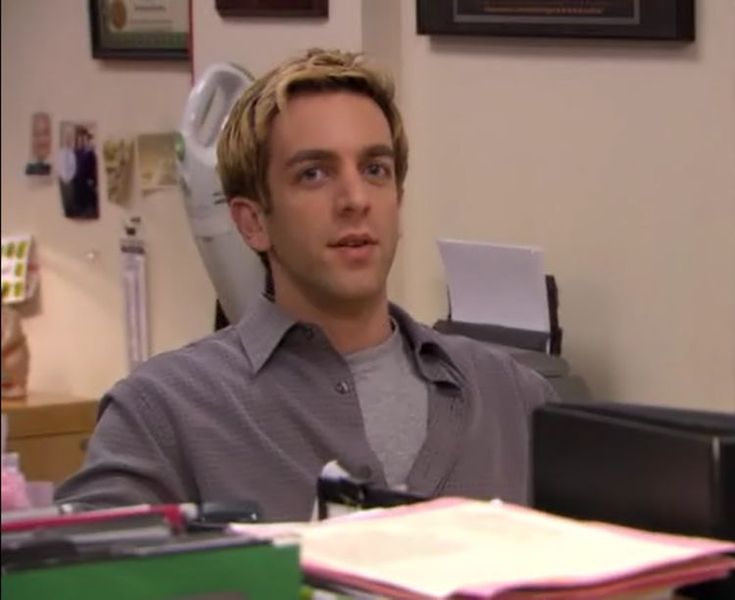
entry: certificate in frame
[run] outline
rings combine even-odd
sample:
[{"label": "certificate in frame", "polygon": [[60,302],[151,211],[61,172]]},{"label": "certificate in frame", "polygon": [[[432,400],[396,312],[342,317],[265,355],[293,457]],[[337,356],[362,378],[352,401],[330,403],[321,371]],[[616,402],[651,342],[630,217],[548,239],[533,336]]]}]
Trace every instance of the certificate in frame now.
[{"label": "certificate in frame", "polygon": [[695,36],[694,21],[694,0],[417,0],[417,28],[419,34],[442,35],[460,35],[607,38],[693,41]]},{"label": "certificate in frame", "polygon": [[151,60],[187,60],[189,56],[190,12],[189,0],[88,0],[93,59]]}]

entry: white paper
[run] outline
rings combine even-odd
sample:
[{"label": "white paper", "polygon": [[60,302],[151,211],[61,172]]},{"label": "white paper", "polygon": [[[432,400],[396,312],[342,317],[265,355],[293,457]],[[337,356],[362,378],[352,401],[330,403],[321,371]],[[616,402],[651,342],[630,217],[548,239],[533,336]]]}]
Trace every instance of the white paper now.
[{"label": "white paper", "polygon": [[452,320],[473,323],[489,324],[540,332],[550,332],[549,314],[542,249],[532,247],[500,245],[496,244],[440,239],[438,243],[444,266],[449,293]]}]

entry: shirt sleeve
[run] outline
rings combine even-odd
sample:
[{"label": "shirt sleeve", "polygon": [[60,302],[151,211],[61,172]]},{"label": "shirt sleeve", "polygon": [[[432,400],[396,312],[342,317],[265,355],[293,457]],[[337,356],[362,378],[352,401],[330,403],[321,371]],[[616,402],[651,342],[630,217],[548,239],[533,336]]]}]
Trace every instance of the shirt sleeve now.
[{"label": "shirt sleeve", "polygon": [[560,399],[550,383],[542,376],[528,367],[514,361],[514,375],[519,398],[524,405],[526,414],[525,428],[527,432],[528,448],[528,467],[526,483],[527,489],[527,503],[532,504],[534,496],[533,445],[533,423],[535,410],[549,403],[559,403]]},{"label": "shirt sleeve", "polygon": [[513,359],[510,364],[512,365],[512,373],[516,383],[516,387],[520,399],[525,405],[526,411],[529,416],[539,407],[549,403],[558,403],[560,400],[556,392],[548,380],[535,371]]},{"label": "shirt sleeve", "polygon": [[164,503],[194,500],[187,491],[181,467],[177,460],[178,454],[175,441],[162,415],[156,408],[156,404],[147,402],[142,394],[125,394],[119,398],[112,393],[102,398],[98,422],[90,441],[82,469],[60,485],[55,494],[55,502],[77,503],[89,509],[145,503]]}]

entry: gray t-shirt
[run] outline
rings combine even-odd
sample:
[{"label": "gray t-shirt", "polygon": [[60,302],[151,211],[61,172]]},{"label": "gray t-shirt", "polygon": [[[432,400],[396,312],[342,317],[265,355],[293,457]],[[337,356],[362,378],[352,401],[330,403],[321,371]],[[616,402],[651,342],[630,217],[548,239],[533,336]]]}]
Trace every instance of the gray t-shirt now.
[{"label": "gray t-shirt", "polygon": [[403,488],[411,468],[426,437],[428,392],[426,382],[420,378],[410,357],[410,349],[394,322],[393,332],[386,341],[377,346],[349,354],[345,356],[354,380],[369,445],[382,464],[388,485],[392,488]]}]

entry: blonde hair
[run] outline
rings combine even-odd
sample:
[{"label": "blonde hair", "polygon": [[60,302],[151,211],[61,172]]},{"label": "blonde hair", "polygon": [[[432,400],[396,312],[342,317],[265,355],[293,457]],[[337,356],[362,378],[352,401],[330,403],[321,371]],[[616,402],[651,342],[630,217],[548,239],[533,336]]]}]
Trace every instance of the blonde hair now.
[{"label": "blonde hair", "polygon": [[304,55],[281,64],[251,85],[233,107],[219,140],[217,148],[218,170],[225,196],[228,200],[235,197],[245,197],[260,203],[266,211],[270,209],[270,199],[267,181],[269,135],[274,118],[284,110],[289,99],[295,95],[304,92],[349,91],[367,96],[377,104],[387,119],[391,132],[394,155],[397,187],[401,192],[407,169],[408,145],[400,114],[394,102],[394,83],[388,74],[366,64],[363,54],[333,50],[311,49]]}]

